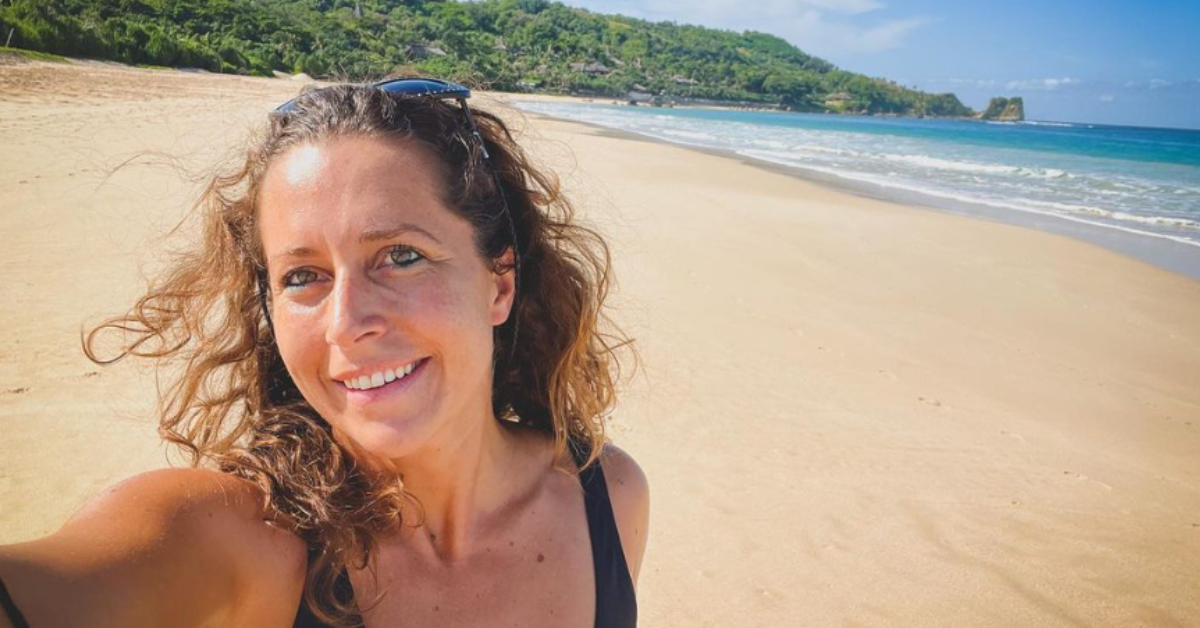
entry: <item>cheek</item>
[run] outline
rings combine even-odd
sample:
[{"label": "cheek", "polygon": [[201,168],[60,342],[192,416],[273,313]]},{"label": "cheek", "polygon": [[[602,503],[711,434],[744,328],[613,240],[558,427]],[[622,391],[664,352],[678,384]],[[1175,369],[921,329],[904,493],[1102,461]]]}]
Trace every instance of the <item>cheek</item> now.
[{"label": "cheek", "polygon": [[490,361],[491,324],[485,296],[474,285],[458,283],[456,287],[429,285],[399,298],[392,306],[397,329],[417,342],[439,346],[433,348],[449,355],[465,354],[483,357]]},{"label": "cheek", "polygon": [[326,362],[324,328],[312,316],[299,316],[293,313],[284,313],[280,307],[275,313],[274,327],[276,336],[276,343],[285,366],[300,392],[310,399],[309,390],[315,383],[312,374],[318,372]]}]

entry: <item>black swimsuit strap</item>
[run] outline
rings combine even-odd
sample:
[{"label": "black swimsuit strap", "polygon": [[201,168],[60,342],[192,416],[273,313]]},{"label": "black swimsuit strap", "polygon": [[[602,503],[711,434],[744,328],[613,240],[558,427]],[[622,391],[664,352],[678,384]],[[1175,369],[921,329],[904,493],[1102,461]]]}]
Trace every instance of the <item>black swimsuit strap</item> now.
[{"label": "black swimsuit strap", "polygon": [[1,578],[0,580],[0,606],[2,606],[5,614],[12,624],[14,628],[30,628],[29,625],[11,597]]},{"label": "black swimsuit strap", "polygon": [[[580,481],[584,491],[585,505],[592,548],[596,591],[596,615],[595,628],[631,628],[636,626],[637,616],[636,596],[631,576],[625,557],[602,466],[598,461],[580,472]],[[578,467],[582,467],[586,459],[586,452],[572,444],[571,452]]]}]

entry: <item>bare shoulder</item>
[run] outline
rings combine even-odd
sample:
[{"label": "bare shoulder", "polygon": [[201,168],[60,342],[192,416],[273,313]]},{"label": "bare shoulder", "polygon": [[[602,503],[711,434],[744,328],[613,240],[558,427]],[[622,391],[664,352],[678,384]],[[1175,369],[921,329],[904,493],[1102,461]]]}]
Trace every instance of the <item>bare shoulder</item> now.
[{"label": "bare shoulder", "polygon": [[205,515],[220,514],[233,520],[247,520],[261,511],[262,494],[254,485],[237,477],[205,469],[185,468],[172,468],[150,471],[134,476],[110,487],[76,513],[68,523],[67,528],[97,517],[121,517],[130,509],[136,509],[142,516],[163,517],[174,520],[189,514],[201,513]]},{"label": "bare shoulder", "polygon": [[643,471],[633,457],[615,445],[606,442],[600,457],[614,513],[630,573],[636,585],[644,555],[648,536],[650,498],[648,481]]},{"label": "bare shoulder", "polygon": [[[610,442],[605,442],[598,461],[603,470],[626,561],[635,585],[637,581],[647,544],[650,503],[648,481],[639,464],[626,452]],[[531,459],[537,461],[538,472],[548,477],[553,467],[556,460],[553,436],[516,425],[513,432],[521,435],[528,445]],[[578,490],[578,479],[572,476],[570,484]]]},{"label": "bare shoulder", "polygon": [[[146,472],[114,485],[74,515],[63,528],[63,533],[78,529],[116,528],[135,533],[144,526],[148,531],[184,542],[193,547],[231,559],[235,566],[245,550],[285,556],[291,562],[305,557],[303,542],[296,535],[266,522],[264,494],[254,484],[231,475],[205,469],[175,468]],[[252,564],[262,564],[256,557]]]},{"label": "bare shoulder", "polygon": [[55,534],[32,542],[0,548],[0,573],[33,625],[75,625],[79,619],[102,617],[110,620],[91,625],[151,626],[168,625],[285,625],[298,604],[307,558],[301,539],[264,521],[262,493],[249,482],[218,472],[196,469],[164,469],[141,474],[112,486],[81,509]]}]

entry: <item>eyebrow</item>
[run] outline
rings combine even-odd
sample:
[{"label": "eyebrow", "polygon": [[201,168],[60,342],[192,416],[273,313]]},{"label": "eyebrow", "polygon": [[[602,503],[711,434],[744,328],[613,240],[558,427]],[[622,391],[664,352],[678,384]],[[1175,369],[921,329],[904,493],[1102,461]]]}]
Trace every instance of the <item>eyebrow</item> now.
[{"label": "eyebrow", "polygon": [[[359,244],[392,239],[404,234],[414,232],[422,234],[437,243],[442,244],[441,240],[428,231],[413,223],[403,223],[393,228],[378,230],[370,230],[363,233],[358,239]],[[271,260],[287,257],[295,257],[300,258],[316,256],[316,251],[308,247],[294,247],[273,256]]]},{"label": "eyebrow", "polygon": [[416,232],[422,234],[437,243],[441,244],[440,240],[430,232],[412,223],[403,223],[394,228],[383,230],[373,230],[364,232],[359,238],[359,243],[364,243],[377,241],[391,239],[408,232]]}]

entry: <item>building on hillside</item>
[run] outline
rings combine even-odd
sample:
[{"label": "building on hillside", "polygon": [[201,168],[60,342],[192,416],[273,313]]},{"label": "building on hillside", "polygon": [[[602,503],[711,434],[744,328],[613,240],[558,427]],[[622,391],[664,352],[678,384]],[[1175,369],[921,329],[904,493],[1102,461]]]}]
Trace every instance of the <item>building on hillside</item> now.
[{"label": "building on hillside", "polygon": [[612,69],[598,62],[590,62],[588,63],[576,62],[569,65],[569,66],[572,71],[585,73],[592,75],[606,75],[613,71]]},{"label": "building on hillside", "polygon": [[644,90],[639,90],[635,89],[628,92],[627,97],[627,103],[632,106],[635,106],[641,104],[650,104],[654,99],[654,95]]},{"label": "building on hillside", "polygon": [[825,106],[832,108],[839,108],[847,106],[853,99],[852,95],[845,92],[837,92],[827,96],[825,100]]},{"label": "building on hillside", "polygon": [[443,57],[447,55],[445,51],[437,47],[416,43],[408,45],[403,52],[408,58],[415,59],[421,59],[433,57]]}]

